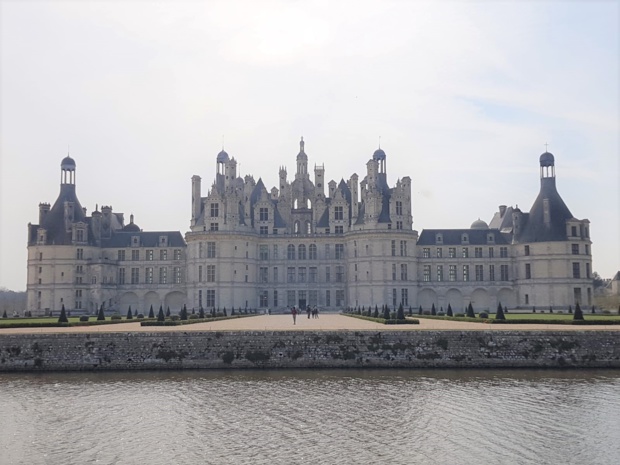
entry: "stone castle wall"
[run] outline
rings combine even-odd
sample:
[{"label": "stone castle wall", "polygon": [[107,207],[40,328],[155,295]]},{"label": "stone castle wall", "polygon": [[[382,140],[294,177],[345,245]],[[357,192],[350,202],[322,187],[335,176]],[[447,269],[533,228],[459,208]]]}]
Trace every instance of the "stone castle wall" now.
[{"label": "stone castle wall", "polygon": [[533,331],[351,331],[345,332],[282,331],[216,332],[38,334],[0,335],[0,372],[31,371],[64,371],[195,369],[263,368],[563,368],[620,368],[620,339],[617,332],[605,331],[589,332]]}]

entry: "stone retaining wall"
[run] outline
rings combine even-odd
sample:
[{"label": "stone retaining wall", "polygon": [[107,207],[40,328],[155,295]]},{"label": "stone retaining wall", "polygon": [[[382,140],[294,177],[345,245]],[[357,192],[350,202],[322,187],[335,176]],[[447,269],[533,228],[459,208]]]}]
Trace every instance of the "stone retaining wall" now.
[{"label": "stone retaining wall", "polygon": [[27,371],[62,371],[193,369],[261,368],[487,368],[620,368],[620,333],[607,331],[491,331],[333,331],[294,331],[276,332],[264,331],[230,332],[218,332],[25,334],[0,336],[0,372]]}]

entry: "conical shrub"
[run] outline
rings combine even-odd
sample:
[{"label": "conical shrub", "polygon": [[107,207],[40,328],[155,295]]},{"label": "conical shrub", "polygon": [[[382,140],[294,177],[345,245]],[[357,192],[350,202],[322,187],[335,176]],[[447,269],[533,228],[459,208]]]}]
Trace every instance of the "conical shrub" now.
[{"label": "conical shrub", "polygon": [[397,319],[400,320],[404,320],[405,318],[405,316],[403,307],[402,303],[401,303],[398,308],[397,313]]},{"label": "conical shrub", "polygon": [[131,307],[129,307],[127,314],[126,319],[133,319],[133,315],[131,309]]},{"label": "conical shrub", "polygon": [[470,302],[467,308],[466,315],[467,317],[471,318],[475,318],[475,313],[471,302]]},{"label": "conical shrub", "polygon": [[434,304],[433,302],[431,309],[431,315],[435,315],[437,314],[436,309]]},{"label": "conical shrub", "polygon": [[105,315],[103,307],[103,303],[100,307],[97,318],[97,321],[104,321],[105,319]]},{"label": "conical shrub", "polygon": [[60,316],[59,315],[58,323],[68,323],[68,320],[64,304],[63,304],[61,309]]},{"label": "conical shrub", "polygon": [[157,316],[157,320],[158,322],[162,322],[165,321],[165,315],[162,307],[161,305]]},{"label": "conical shrub", "polygon": [[584,320],[583,312],[582,311],[578,302],[576,304],[575,311],[573,316],[573,320]]},{"label": "conical shrub", "polygon": [[447,316],[451,317],[455,316],[453,314],[453,311],[451,307],[451,305],[449,302],[447,309]]},{"label": "conical shrub", "polygon": [[153,307],[151,304],[148,316],[148,318],[154,318],[155,316],[153,308]]},{"label": "conical shrub", "polygon": [[495,318],[497,320],[506,320],[506,318],[500,302],[498,305],[497,312]]}]

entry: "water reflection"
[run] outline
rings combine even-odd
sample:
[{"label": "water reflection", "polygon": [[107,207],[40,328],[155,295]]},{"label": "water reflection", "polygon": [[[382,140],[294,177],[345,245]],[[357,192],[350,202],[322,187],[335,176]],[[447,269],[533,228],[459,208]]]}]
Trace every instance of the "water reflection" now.
[{"label": "water reflection", "polygon": [[0,378],[1,464],[81,464],[88,463],[141,464],[268,464],[315,463],[338,464],[371,463],[485,464],[574,463],[620,463],[620,397],[620,371],[426,371],[404,370],[376,371],[304,371],[155,372],[4,375]]}]

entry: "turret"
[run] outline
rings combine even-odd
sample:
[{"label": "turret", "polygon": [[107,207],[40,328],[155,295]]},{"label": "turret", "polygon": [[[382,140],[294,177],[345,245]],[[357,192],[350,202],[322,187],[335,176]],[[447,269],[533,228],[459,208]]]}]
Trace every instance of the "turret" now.
[{"label": "turret", "polygon": [[358,175],[354,173],[351,177],[348,183],[349,188],[351,192],[351,213],[352,223],[355,223],[357,220],[359,208],[358,205]]},{"label": "turret", "polygon": [[49,212],[51,207],[49,203],[40,203],[39,206],[39,225],[43,227],[44,223],[46,217]]},{"label": "turret", "polygon": [[305,144],[302,136],[301,138],[300,145],[300,151],[297,156],[297,171],[295,176],[296,180],[298,178],[308,177],[308,173],[307,168],[308,158],[305,152]]},{"label": "turret", "polygon": [[314,171],[315,175],[315,195],[318,199],[324,197],[324,174],[325,170],[323,165],[315,165]]}]

